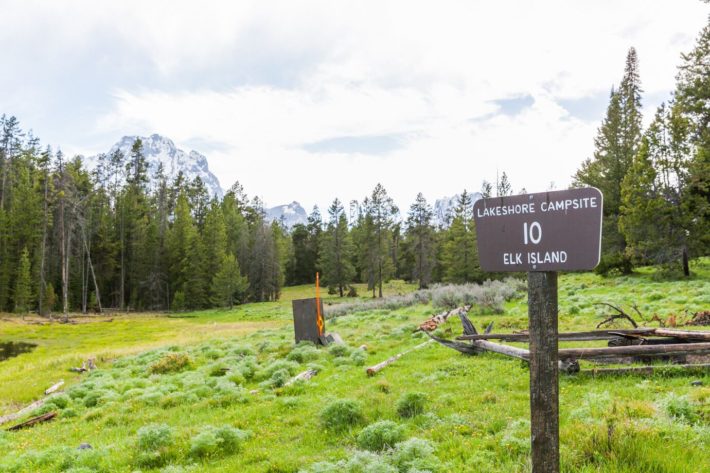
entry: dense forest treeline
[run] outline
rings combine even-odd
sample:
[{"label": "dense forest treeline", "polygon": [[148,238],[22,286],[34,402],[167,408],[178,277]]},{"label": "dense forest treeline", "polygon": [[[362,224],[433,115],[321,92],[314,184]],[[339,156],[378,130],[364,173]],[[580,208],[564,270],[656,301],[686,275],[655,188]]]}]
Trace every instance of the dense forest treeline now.
[{"label": "dense forest treeline", "polygon": [[[418,282],[420,288],[439,281],[458,283],[483,280],[492,276],[481,271],[478,261],[472,195],[464,189],[445,224],[434,226],[432,209],[421,193],[406,211],[400,212],[381,184],[362,200],[349,202],[349,219],[341,202],[336,198],[323,217],[315,207],[306,224],[287,229],[279,222],[267,222],[262,201],[249,198],[239,183],[234,184],[220,201],[211,197],[199,178],[187,183],[182,175],[170,181],[160,167],[150,176],[139,139],[129,154],[115,153],[99,156],[97,167],[89,171],[78,156],[68,160],[62,153],[41,147],[38,138],[23,132],[16,117],[3,115],[0,123],[0,310],[41,313],[100,310],[107,308],[126,310],[195,309],[277,299],[282,285],[313,283],[317,270],[331,291],[345,296],[353,282],[366,282],[373,296],[382,296],[382,283],[394,277]],[[688,272],[688,258],[710,254],[710,26],[705,27],[691,53],[683,55],[673,99],[659,108],[647,130],[642,130],[641,89],[636,52],[630,49],[621,86],[612,90],[607,112],[595,141],[595,154],[575,173],[573,185],[598,187],[605,197],[602,271],[630,272],[636,263],[661,263],[667,271]],[[481,192],[484,196],[513,194],[505,172],[494,185],[484,181]]]}]

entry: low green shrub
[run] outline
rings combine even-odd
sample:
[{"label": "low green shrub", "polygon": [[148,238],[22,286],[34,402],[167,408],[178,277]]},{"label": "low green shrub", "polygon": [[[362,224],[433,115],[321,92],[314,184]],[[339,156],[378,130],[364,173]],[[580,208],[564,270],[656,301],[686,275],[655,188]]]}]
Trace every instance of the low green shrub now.
[{"label": "low green shrub", "polygon": [[256,352],[251,346],[239,344],[231,348],[230,353],[240,356],[240,357],[255,356]]},{"label": "low green shrub", "polygon": [[412,438],[396,444],[391,456],[392,462],[400,472],[422,472],[426,471],[432,473],[441,471],[442,467],[441,461],[434,455],[435,448],[429,441],[417,438]]},{"label": "low green shrub", "polygon": [[224,376],[229,370],[225,363],[220,362],[216,362],[207,366],[206,370],[208,375],[213,377],[217,377]]},{"label": "low green shrub", "polygon": [[178,372],[186,368],[191,365],[191,359],[187,353],[178,353],[172,352],[165,355],[150,365],[148,369],[150,373],[157,374],[164,374],[174,372]]},{"label": "low green shrub", "polygon": [[72,399],[81,399],[85,397],[88,393],[89,392],[86,388],[86,387],[79,385],[77,385],[68,390],[67,393]]},{"label": "low green shrub", "polygon": [[255,357],[248,357],[243,360],[237,364],[235,368],[247,381],[252,380],[255,376],[258,368],[258,364]]},{"label": "low green shrub", "polygon": [[190,444],[190,455],[199,458],[215,458],[237,453],[240,449],[241,445],[248,437],[248,433],[230,426],[224,426],[217,428],[210,426],[205,426],[199,433],[192,437]]},{"label": "low green shrub", "polygon": [[140,428],[137,432],[136,451],[136,463],[142,466],[149,467],[159,467],[165,464],[172,456],[170,449],[173,443],[174,437],[174,433],[172,428],[165,424],[150,424]]},{"label": "low green shrub", "polygon": [[[321,462],[314,464],[307,468],[299,470],[299,473],[397,473],[400,471],[388,462],[388,458],[371,452],[356,451],[346,460],[342,460],[336,463],[326,462]],[[407,471],[407,473],[420,473],[416,471]]]},{"label": "low green shrub", "polygon": [[101,398],[101,394],[99,392],[93,391],[89,393],[84,397],[84,403],[85,407],[95,407],[99,402]]},{"label": "low green shrub", "polygon": [[360,432],[357,437],[357,445],[361,448],[372,451],[380,451],[394,447],[395,444],[403,440],[404,434],[404,429],[401,425],[389,420],[383,420],[369,425]]},{"label": "low green shrub", "polygon": [[401,396],[397,401],[396,408],[398,415],[403,418],[410,418],[423,413],[426,400],[426,394],[419,392],[409,392]]},{"label": "low green shrub", "polygon": [[366,353],[362,350],[355,350],[351,353],[350,357],[350,361],[356,366],[362,366],[365,364],[367,357]]},{"label": "low green shrub", "polygon": [[52,405],[59,409],[63,409],[67,407],[70,401],[70,397],[65,394],[59,394],[52,397],[47,403]]},{"label": "low green shrub", "polygon": [[271,378],[275,372],[280,371],[284,371],[291,375],[295,374],[299,368],[299,364],[292,361],[282,360],[276,360],[271,363],[263,369],[256,373],[255,378],[263,380]]},{"label": "low green shrub", "polygon": [[351,349],[347,345],[341,344],[334,344],[329,347],[328,352],[336,358],[341,357],[346,357],[350,355]]},{"label": "low green shrub", "polygon": [[330,430],[341,432],[349,429],[364,422],[364,416],[360,404],[352,400],[343,399],[334,401],[327,405],[320,414],[321,421],[324,427]]},{"label": "low green shrub", "polygon": [[658,406],[669,418],[683,423],[694,424],[699,418],[696,406],[691,402],[687,396],[682,396],[671,392],[657,402]]},{"label": "low green shrub", "polygon": [[303,363],[315,360],[319,358],[320,354],[319,350],[312,344],[308,343],[300,343],[285,357],[289,360],[294,361],[299,363]]}]

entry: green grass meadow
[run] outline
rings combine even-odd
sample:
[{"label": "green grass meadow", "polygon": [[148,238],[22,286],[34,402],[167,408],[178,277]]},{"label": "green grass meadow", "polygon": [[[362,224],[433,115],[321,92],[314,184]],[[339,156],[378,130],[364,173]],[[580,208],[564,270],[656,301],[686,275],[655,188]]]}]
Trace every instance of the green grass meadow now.
[{"label": "green grass meadow", "polygon": [[[280,301],[183,314],[138,314],[80,318],[77,324],[36,325],[6,314],[0,321],[0,342],[23,341],[39,345],[34,351],[0,362],[0,415],[10,413],[40,397],[46,388],[64,378],[64,392],[36,413],[58,411],[56,420],[15,432],[0,431],[0,471],[15,472],[299,472],[529,472],[529,371],[524,363],[494,354],[468,357],[433,343],[411,352],[373,377],[366,377],[365,368],[427,340],[415,327],[441,309],[422,304],[398,309],[357,312],[327,321],[326,330],[340,334],[348,346],[321,348],[293,343],[290,300],[314,295],[312,287],[285,288]],[[560,381],[560,428],[563,472],[710,472],[710,374],[705,374],[689,373],[600,377],[562,375]],[[635,303],[645,319],[674,317],[681,323],[698,311],[710,309],[710,258],[692,262],[693,278],[687,281],[658,280],[648,267],[629,277],[603,278],[589,273],[561,275],[559,285],[560,331],[593,329],[610,311],[594,304],[605,301],[629,309]],[[470,316],[479,329],[493,321],[496,331],[507,332],[527,328],[527,300],[522,294],[506,303],[502,315],[471,310]],[[67,370],[94,356],[100,369],[80,376]],[[310,367],[319,371],[310,381],[284,386],[286,380]],[[450,339],[461,333],[460,322],[452,319],[437,331]],[[395,281],[386,287],[388,296],[414,291],[414,286]],[[327,305],[342,302],[322,291]],[[361,299],[367,300],[367,292],[359,286]],[[89,443],[93,448],[78,450],[81,443]]]}]

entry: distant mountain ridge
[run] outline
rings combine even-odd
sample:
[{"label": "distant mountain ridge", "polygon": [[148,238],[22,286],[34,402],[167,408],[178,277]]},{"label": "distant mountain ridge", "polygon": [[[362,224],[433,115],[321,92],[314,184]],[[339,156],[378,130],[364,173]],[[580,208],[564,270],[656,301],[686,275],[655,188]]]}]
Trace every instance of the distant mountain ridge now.
[{"label": "distant mountain ridge", "polygon": [[[454,196],[444,197],[435,201],[433,208],[433,224],[436,226],[447,227],[450,223],[453,212],[461,195],[456,193]],[[473,203],[482,198],[482,194],[478,192],[471,192],[470,194],[472,203]]]},{"label": "distant mountain ridge", "polygon": [[[152,177],[158,169],[158,165],[162,162],[164,173],[170,179],[174,179],[181,171],[186,180],[190,181],[197,177],[201,178],[211,196],[222,198],[224,193],[218,178],[210,171],[207,158],[199,152],[192,150],[188,153],[177,147],[171,139],[157,134],[153,134],[147,137],[131,136],[124,136],[110,148],[109,154],[119,150],[127,157],[136,139],[140,137],[143,147],[143,151],[148,167],[149,176]],[[97,162],[97,155],[87,158],[87,164],[93,167]]]},{"label": "distant mountain ridge", "polygon": [[305,209],[296,201],[294,201],[289,204],[285,204],[273,207],[266,210],[266,216],[268,221],[280,221],[289,229],[298,224],[306,224],[308,217]]}]

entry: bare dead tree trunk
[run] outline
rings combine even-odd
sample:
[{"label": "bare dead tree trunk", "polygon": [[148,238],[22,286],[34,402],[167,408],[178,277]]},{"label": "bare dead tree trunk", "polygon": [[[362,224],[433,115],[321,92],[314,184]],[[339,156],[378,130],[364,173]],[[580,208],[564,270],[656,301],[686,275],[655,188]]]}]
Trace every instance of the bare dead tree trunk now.
[{"label": "bare dead tree trunk", "polygon": [[[64,273],[63,276],[63,308],[64,320],[68,322],[68,290],[70,275],[70,263],[71,241],[72,232],[70,231],[66,233],[66,247],[64,253],[65,260],[63,264]],[[66,222],[64,226],[66,228]]]},{"label": "bare dead tree trunk", "polygon": [[124,209],[123,198],[121,201],[120,232],[121,244],[121,256],[120,258],[121,262],[120,283],[119,306],[121,310],[125,310],[125,246],[124,223]]},{"label": "bare dead tree trunk", "polygon": [[[62,195],[59,206],[59,221],[60,243],[61,278],[62,280],[62,309],[65,320],[68,318],[68,292],[67,288],[68,282],[68,278],[66,250],[67,250],[65,224],[65,197]],[[63,174],[60,179],[64,179]],[[59,171],[63,173],[63,169]]]},{"label": "bare dead tree trunk", "polygon": [[[48,192],[49,174],[47,169],[45,172],[44,194],[43,213],[44,213],[43,220],[43,232],[41,250],[40,273],[40,288],[38,300],[39,302],[39,311],[40,315],[44,315],[44,308],[43,306],[46,289],[46,277],[45,273],[46,259],[46,253],[48,221]],[[51,306],[49,309],[49,315],[51,320]]]},{"label": "bare dead tree trunk", "polygon": [[[96,299],[99,313],[103,312],[102,311],[101,301],[99,288],[95,274],[94,268],[91,259],[90,247],[88,246],[85,229],[82,224],[82,235],[88,263],[88,265],[94,284]],[[88,282],[88,276],[87,279]]]}]

